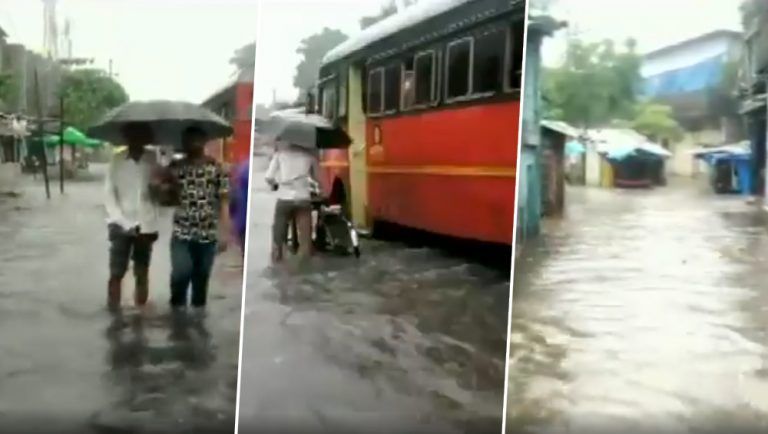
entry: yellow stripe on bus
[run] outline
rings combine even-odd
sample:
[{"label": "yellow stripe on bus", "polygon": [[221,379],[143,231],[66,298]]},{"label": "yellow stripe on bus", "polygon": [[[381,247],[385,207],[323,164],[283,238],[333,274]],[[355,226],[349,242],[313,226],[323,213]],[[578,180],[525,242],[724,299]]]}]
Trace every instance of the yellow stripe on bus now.
[{"label": "yellow stripe on bus", "polygon": [[345,168],[349,167],[349,163],[341,161],[328,161],[326,162],[321,162],[320,165],[321,167],[336,168]]},{"label": "yellow stripe on bus", "polygon": [[515,168],[494,167],[470,166],[368,166],[367,171],[373,174],[417,174],[432,175],[455,176],[476,176],[499,177],[506,177],[513,178],[517,175]]}]

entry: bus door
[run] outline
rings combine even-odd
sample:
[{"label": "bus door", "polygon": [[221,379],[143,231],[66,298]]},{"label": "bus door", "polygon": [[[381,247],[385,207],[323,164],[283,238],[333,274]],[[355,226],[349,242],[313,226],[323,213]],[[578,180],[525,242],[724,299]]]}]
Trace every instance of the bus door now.
[{"label": "bus door", "polygon": [[347,109],[348,115],[348,132],[354,142],[349,150],[350,175],[350,192],[352,219],[355,226],[361,229],[368,230],[370,226],[368,215],[367,153],[366,140],[366,117],[363,105],[363,71],[360,66],[352,65],[349,70],[348,79],[348,105]]}]

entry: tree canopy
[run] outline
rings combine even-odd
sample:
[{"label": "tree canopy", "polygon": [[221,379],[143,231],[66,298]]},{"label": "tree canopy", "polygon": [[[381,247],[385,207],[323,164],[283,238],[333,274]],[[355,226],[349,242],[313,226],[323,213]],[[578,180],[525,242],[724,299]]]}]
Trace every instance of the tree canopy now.
[{"label": "tree canopy", "polygon": [[765,19],[768,14],[768,3],[764,0],[743,0],[739,8],[741,16],[742,25],[744,29],[748,29],[753,21],[757,19]]},{"label": "tree canopy", "polygon": [[651,103],[644,103],[637,106],[636,114],[631,123],[631,127],[637,131],[653,140],[657,141],[668,140],[674,142],[680,140],[683,134],[682,128],[674,118],[671,107],[663,105]]},{"label": "tree canopy", "polygon": [[20,91],[20,87],[18,81],[14,75],[10,73],[2,73],[0,76],[0,102],[8,108],[13,104],[18,97]]},{"label": "tree canopy", "polygon": [[91,126],[110,110],[128,101],[128,95],[122,86],[104,71],[99,69],[78,69],[65,73],[61,82],[65,109],[64,117],[66,122],[84,131]]},{"label": "tree canopy", "polygon": [[236,50],[231,59],[230,60],[230,64],[235,66],[240,72],[248,70],[253,70],[255,63],[255,41],[254,41]]},{"label": "tree canopy", "polygon": [[582,128],[588,128],[605,124],[614,119],[631,119],[638,100],[637,87],[640,82],[640,58],[636,51],[636,44],[634,40],[626,40],[622,51],[617,50],[614,43],[608,40],[594,43],[589,43],[574,39],[568,42],[564,64],[557,68],[543,70],[542,83],[546,117],[560,119]]},{"label": "tree canopy", "polygon": [[296,88],[300,91],[299,99],[301,99],[313,88],[317,81],[319,70],[323,57],[332,49],[347,39],[347,36],[342,32],[336,29],[324,28],[320,33],[314,34],[302,40],[296,52],[302,56],[301,62],[297,65],[293,83]]}]

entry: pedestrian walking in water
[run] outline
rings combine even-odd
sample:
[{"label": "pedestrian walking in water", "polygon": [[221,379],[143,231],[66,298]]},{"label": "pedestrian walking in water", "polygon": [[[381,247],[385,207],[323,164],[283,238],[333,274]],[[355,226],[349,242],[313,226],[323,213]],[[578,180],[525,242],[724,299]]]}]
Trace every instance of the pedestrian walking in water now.
[{"label": "pedestrian walking in water", "polygon": [[272,233],[272,258],[274,262],[279,262],[283,259],[285,242],[287,238],[288,224],[295,219],[298,234],[296,234],[299,244],[299,255],[304,258],[312,254],[312,206],[311,201],[315,183],[315,179],[319,173],[318,168],[318,158],[315,152],[279,141],[276,145],[276,150],[270,162],[265,178],[268,184],[277,191],[278,198],[275,209]]},{"label": "pedestrian walking in water", "polygon": [[192,127],[185,130],[182,137],[183,159],[171,163],[170,170],[178,184],[179,202],[174,212],[171,245],[171,294],[170,303],[173,308],[185,307],[189,301],[189,291],[191,287],[191,306],[199,308],[206,306],[209,280],[218,249],[225,247],[229,228],[229,219],[227,203],[229,184],[228,174],[218,162],[205,154],[205,146],[209,139],[204,130]]},{"label": "pedestrian walking in water", "polygon": [[135,279],[135,288],[134,301],[137,306],[144,306],[148,300],[149,282],[149,269],[153,245],[158,237],[157,219],[159,214],[157,207],[150,198],[149,189],[151,176],[158,166],[154,153],[145,149],[153,140],[153,132],[149,125],[141,123],[131,123],[122,128],[127,148],[112,155],[105,181],[106,195],[105,206],[107,214],[108,234],[110,243],[109,258],[108,304],[111,309],[119,308],[121,300],[121,292],[122,281],[132,260]]},{"label": "pedestrian walking in water", "polygon": [[241,251],[244,255],[245,243],[245,238],[247,226],[247,221],[249,186],[250,165],[247,159],[238,166],[234,175],[235,186],[232,197],[230,210],[231,212],[235,238],[238,240]]}]

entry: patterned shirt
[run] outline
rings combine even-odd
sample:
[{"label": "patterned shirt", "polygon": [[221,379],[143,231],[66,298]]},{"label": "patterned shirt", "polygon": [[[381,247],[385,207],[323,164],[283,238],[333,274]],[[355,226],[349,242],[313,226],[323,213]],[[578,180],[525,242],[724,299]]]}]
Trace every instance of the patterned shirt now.
[{"label": "patterned shirt", "polygon": [[229,190],[229,178],[227,173],[215,160],[207,160],[199,164],[192,164],[184,160],[172,163],[171,168],[178,181],[180,190],[180,203],[175,211],[173,219],[173,235],[179,239],[205,243],[218,241],[218,226],[222,203]]}]

